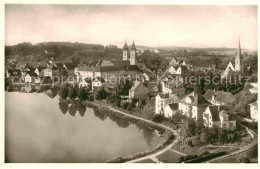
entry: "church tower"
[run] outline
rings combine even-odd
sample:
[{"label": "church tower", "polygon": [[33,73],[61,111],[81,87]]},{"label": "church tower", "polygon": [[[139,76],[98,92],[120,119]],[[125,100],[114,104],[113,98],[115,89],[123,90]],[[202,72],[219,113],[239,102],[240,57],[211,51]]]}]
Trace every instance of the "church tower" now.
[{"label": "church tower", "polygon": [[136,63],[136,48],[134,42],[134,40],[130,50],[130,65],[135,65]]},{"label": "church tower", "polygon": [[237,48],[237,53],[235,61],[235,71],[244,71],[242,70],[243,68],[243,58],[241,52],[240,44],[240,40],[239,38],[238,50]]},{"label": "church tower", "polygon": [[123,47],[123,60],[128,60],[129,56],[128,58],[129,52],[129,50],[125,41],[125,45]]}]

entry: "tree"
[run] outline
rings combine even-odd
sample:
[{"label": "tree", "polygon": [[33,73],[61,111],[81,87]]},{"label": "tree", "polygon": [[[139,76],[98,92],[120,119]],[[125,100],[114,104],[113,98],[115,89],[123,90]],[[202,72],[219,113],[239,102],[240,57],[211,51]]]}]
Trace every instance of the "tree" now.
[{"label": "tree", "polygon": [[68,97],[71,99],[75,99],[77,95],[76,89],[72,86],[70,86],[68,90]]},{"label": "tree", "polygon": [[101,89],[100,87],[100,89],[96,91],[95,99],[97,100],[101,100],[106,99],[109,94],[108,93],[104,88],[103,86]]},{"label": "tree", "polygon": [[129,93],[130,88],[131,90],[132,85],[131,85],[129,80],[126,80],[125,83],[122,83],[117,86],[117,93],[120,95],[128,95]]},{"label": "tree", "polygon": [[163,122],[164,118],[164,116],[160,114],[155,114],[153,118],[153,121],[157,123],[159,123]]},{"label": "tree", "polygon": [[208,128],[204,128],[202,131],[201,135],[200,136],[200,141],[205,144],[207,144],[209,140],[209,132]]},{"label": "tree", "polygon": [[83,101],[87,99],[88,96],[87,95],[86,89],[84,88],[80,88],[79,91],[78,96],[79,100]]},{"label": "tree", "polygon": [[59,95],[62,99],[66,99],[68,96],[69,91],[68,88],[68,84],[64,84],[61,88],[59,94]]}]

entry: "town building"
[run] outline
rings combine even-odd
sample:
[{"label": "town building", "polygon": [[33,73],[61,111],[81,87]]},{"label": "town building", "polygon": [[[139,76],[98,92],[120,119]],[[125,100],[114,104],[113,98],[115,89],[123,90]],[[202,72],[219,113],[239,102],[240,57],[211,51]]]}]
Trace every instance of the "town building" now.
[{"label": "town building", "polygon": [[123,60],[128,60],[130,61],[130,65],[135,65],[136,63],[136,58],[137,52],[136,52],[137,50],[135,46],[134,41],[133,41],[132,45],[129,49],[126,42],[125,41],[125,45],[123,47]]},{"label": "town building", "polygon": [[179,110],[179,103],[171,103],[173,104],[168,104],[165,108],[164,112],[164,116],[167,118],[171,118],[178,114]]},{"label": "town building", "polygon": [[238,73],[242,73],[243,71],[243,57],[241,51],[240,43],[240,39],[239,38],[238,48],[236,54],[235,63],[233,67],[233,65],[230,61],[228,65],[226,68],[221,74],[221,78],[225,78],[234,74]]},{"label": "town building", "polygon": [[204,96],[206,100],[208,100],[211,104],[216,105],[234,105],[236,100],[234,96],[229,92],[217,91],[209,89],[208,89],[205,94]]},{"label": "town building", "polygon": [[183,84],[176,83],[169,80],[167,81],[162,81],[161,84],[162,88],[162,92],[163,94],[168,93],[174,94],[178,96],[178,97],[182,97],[185,96],[185,89]]},{"label": "town building", "polygon": [[258,83],[250,83],[250,86],[249,91],[251,94],[255,94],[258,93]]},{"label": "town building", "polygon": [[28,73],[24,78],[25,83],[31,83],[32,82],[32,78]]},{"label": "town building", "polygon": [[95,78],[92,82],[92,90],[93,90],[97,88],[99,88],[105,85],[105,81],[102,77],[99,77]]},{"label": "town building", "polygon": [[185,115],[188,117],[192,118],[197,121],[202,121],[202,115],[208,105],[210,105],[210,103],[201,95],[194,92],[192,92],[180,100],[179,105],[179,109],[183,115]]},{"label": "town building", "polygon": [[256,101],[254,102],[249,104],[250,108],[250,115],[252,120],[256,122],[258,122],[258,101]]},{"label": "town building", "polygon": [[215,127],[224,129],[229,130],[234,130],[236,127],[236,121],[231,118],[232,113],[229,112],[231,112],[231,108],[226,106],[219,106],[211,105],[213,106],[208,106],[204,112],[203,113],[203,122],[204,126],[211,128]]},{"label": "town building", "polygon": [[134,98],[138,99],[142,99],[147,97],[148,95],[148,90],[144,84],[138,81],[135,81],[133,86],[132,87],[129,91],[129,98],[130,100]]},{"label": "town building", "polygon": [[175,94],[171,94],[167,93],[168,94],[158,94],[155,98],[155,114],[164,114],[165,107],[169,104],[176,103],[178,102],[178,98]]}]

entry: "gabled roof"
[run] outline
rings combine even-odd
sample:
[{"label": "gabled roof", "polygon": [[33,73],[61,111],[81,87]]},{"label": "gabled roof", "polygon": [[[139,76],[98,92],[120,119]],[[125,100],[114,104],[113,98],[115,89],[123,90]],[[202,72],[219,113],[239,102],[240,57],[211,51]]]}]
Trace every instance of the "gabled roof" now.
[{"label": "gabled roof", "polygon": [[170,97],[169,93],[164,94],[160,93],[159,95],[161,99],[165,99],[170,98]]},{"label": "gabled roof", "polygon": [[79,68],[78,66],[78,71],[93,71],[93,68],[88,66],[80,66]]},{"label": "gabled roof", "polygon": [[211,100],[213,95],[214,95],[215,91],[210,89],[208,89],[204,95],[205,99],[210,100]]},{"label": "gabled roof", "polygon": [[209,108],[212,118],[213,121],[220,121],[219,114],[219,110],[218,106],[209,106]]},{"label": "gabled roof", "polygon": [[177,103],[171,103],[173,104],[168,104],[168,105],[172,111],[177,110],[178,110],[179,106],[179,104]]},{"label": "gabled roof", "polygon": [[71,63],[64,63],[63,65],[69,70],[75,70],[73,69],[77,66]]},{"label": "gabled roof", "polygon": [[142,84],[144,83],[138,82],[140,81],[135,81],[135,82],[131,89],[130,90],[132,91],[136,89],[139,85],[141,85],[144,87],[146,87]]},{"label": "gabled roof", "polygon": [[213,95],[215,95],[215,100],[222,103],[226,103],[230,101],[234,101],[235,99],[235,97],[231,94],[233,93],[220,91],[216,91],[209,89],[208,89],[205,94],[204,96],[207,100],[211,100]]},{"label": "gabled roof", "polygon": [[[189,104],[193,106],[203,106],[211,104],[204,98],[205,97],[199,94],[196,94],[193,92],[189,94],[184,97],[181,101],[183,103]],[[192,103],[187,103],[186,100],[188,98],[190,98],[191,102]]]},{"label": "gabled roof", "polygon": [[251,106],[253,106],[257,108],[258,106],[258,101],[255,101],[255,102],[248,104]]},{"label": "gabled roof", "polygon": [[130,61],[128,60],[116,60],[111,62],[116,66],[126,66],[130,65]]},{"label": "gabled roof", "polygon": [[98,77],[94,79],[94,81],[97,80],[101,82],[102,83],[106,82],[105,81],[102,77]]},{"label": "gabled roof", "polygon": [[226,103],[230,101],[234,101],[235,99],[235,97],[229,92],[218,91],[216,94],[217,94],[217,97],[215,99],[216,101],[221,102],[222,102]]},{"label": "gabled roof", "polygon": [[228,115],[226,110],[221,110],[219,114],[221,116],[230,116]]},{"label": "gabled roof", "polygon": [[[211,114],[213,122],[214,121],[220,121],[220,117],[218,116],[228,116],[232,115],[232,111],[233,111],[230,106],[219,106],[211,105],[213,106],[208,106],[209,110]],[[230,118],[229,120],[231,120]]]}]

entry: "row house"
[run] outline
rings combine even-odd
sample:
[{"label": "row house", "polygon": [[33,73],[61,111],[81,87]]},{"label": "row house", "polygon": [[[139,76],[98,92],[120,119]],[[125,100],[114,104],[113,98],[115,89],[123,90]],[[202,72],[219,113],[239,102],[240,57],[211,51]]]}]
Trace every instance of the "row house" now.
[{"label": "row house", "polygon": [[75,73],[77,77],[77,80],[84,79],[88,78],[93,79],[97,77],[101,77],[107,81],[111,83],[111,81],[116,80],[118,77],[135,75],[136,74],[140,72],[140,69],[135,65],[130,65],[126,66],[100,66],[96,67],[88,66],[80,66],[75,68]]},{"label": "row house", "polygon": [[234,130],[236,127],[236,120],[233,120],[232,118],[232,114],[233,114],[230,106],[219,106],[211,105],[210,107],[209,105],[203,113],[203,123],[205,127],[214,128],[212,127],[220,128],[228,130]]},{"label": "row house", "polygon": [[234,105],[236,100],[234,96],[229,92],[217,91],[209,89],[208,89],[205,94],[204,96],[206,99],[207,100],[214,105]]}]

